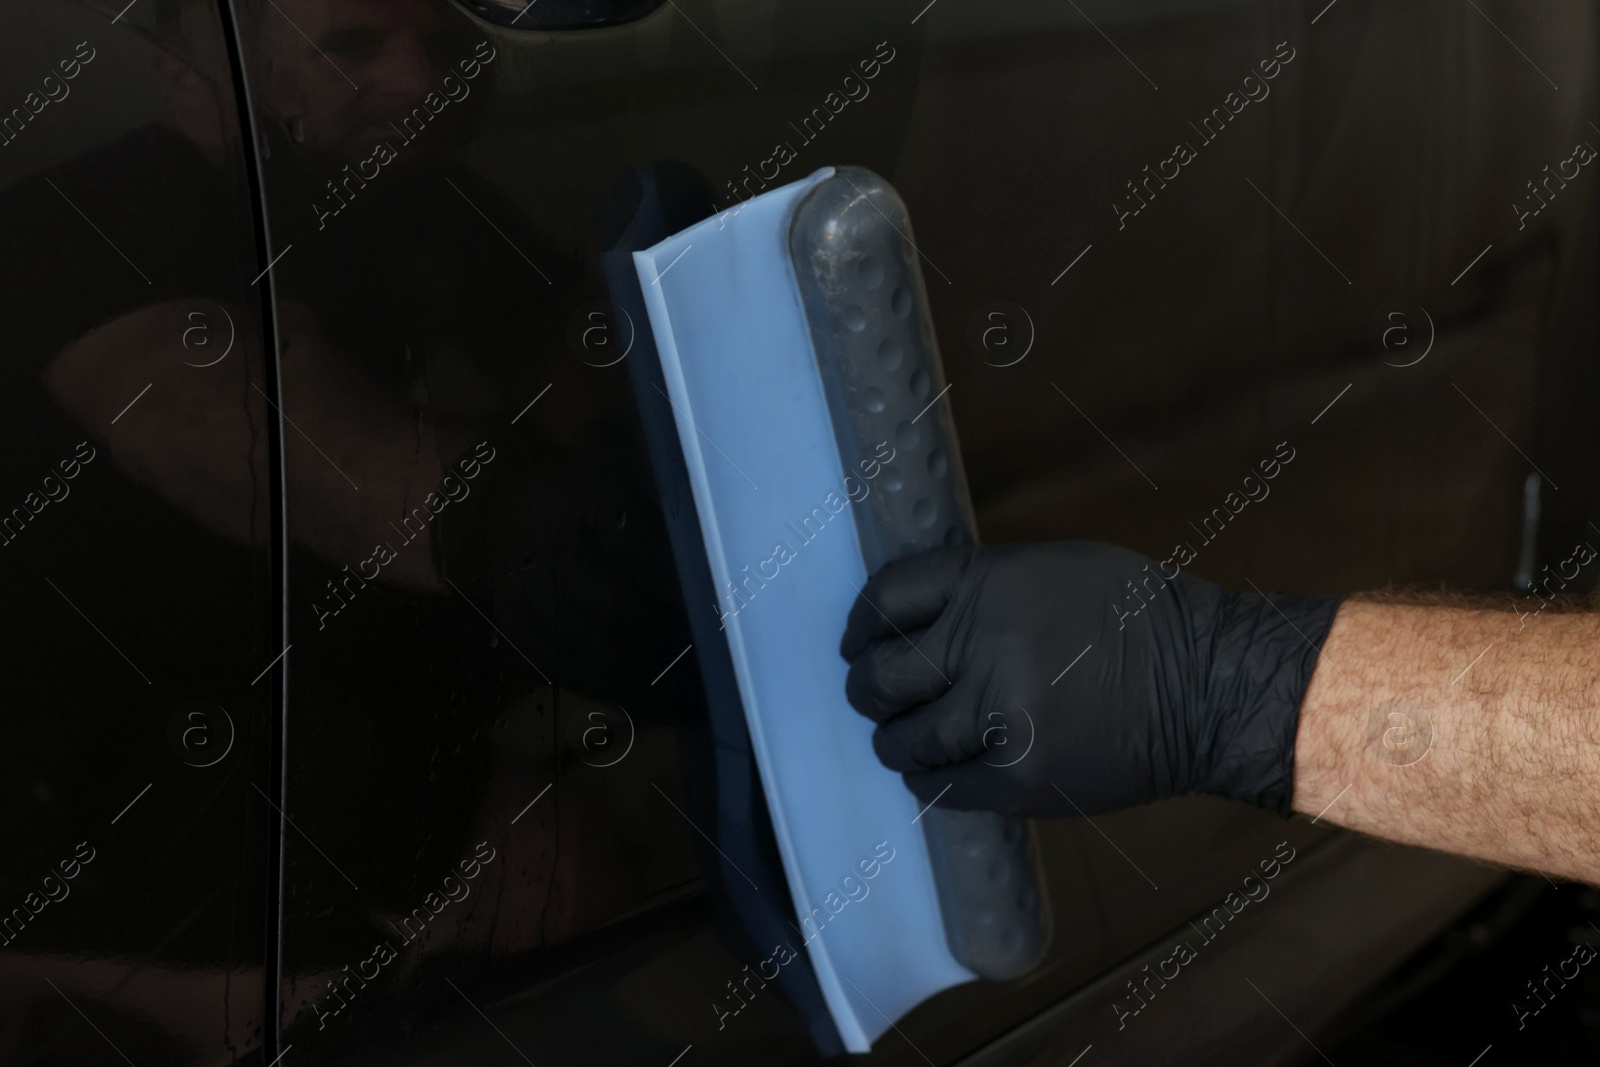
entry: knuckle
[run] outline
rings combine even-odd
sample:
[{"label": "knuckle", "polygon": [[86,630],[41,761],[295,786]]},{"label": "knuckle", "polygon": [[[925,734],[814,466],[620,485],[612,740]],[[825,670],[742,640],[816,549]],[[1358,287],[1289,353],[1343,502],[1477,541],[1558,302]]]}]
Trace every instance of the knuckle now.
[{"label": "knuckle", "polygon": [[899,731],[887,726],[880,726],[872,735],[873,750],[880,762],[889,769],[902,772],[912,769],[912,762],[909,758],[903,738],[899,736]]},{"label": "knuckle", "polygon": [[865,714],[869,713],[870,705],[867,696],[871,688],[869,676],[870,666],[863,660],[858,660],[847,672],[845,686],[846,699],[856,710]]},{"label": "knuckle", "polygon": [[948,749],[938,735],[937,730],[923,730],[909,738],[905,747],[907,766],[917,770],[930,770],[944,766],[951,762]]},{"label": "knuckle", "polygon": [[969,717],[965,715],[947,715],[940,718],[933,732],[933,738],[941,753],[947,761],[953,762],[965,758],[981,748],[973,731]]}]

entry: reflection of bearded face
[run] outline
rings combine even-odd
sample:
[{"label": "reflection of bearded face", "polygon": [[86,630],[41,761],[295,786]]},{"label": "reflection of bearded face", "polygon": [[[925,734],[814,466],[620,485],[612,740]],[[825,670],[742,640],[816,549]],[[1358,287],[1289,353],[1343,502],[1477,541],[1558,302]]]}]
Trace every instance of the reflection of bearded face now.
[{"label": "reflection of bearded face", "polygon": [[430,59],[429,50],[446,27],[442,0],[260,0],[254,20],[260,69],[257,87],[259,107],[309,153],[329,154],[348,162],[368,157],[378,141],[399,139],[392,123],[410,112],[431,91],[435,91],[444,72]]}]

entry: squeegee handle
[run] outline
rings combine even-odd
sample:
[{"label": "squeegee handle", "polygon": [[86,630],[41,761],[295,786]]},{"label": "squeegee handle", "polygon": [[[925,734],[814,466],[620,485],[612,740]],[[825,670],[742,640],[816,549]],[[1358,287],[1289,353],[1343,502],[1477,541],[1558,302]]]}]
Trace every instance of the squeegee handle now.
[{"label": "squeegee handle", "polygon": [[[791,258],[812,334],[867,573],[925,549],[976,544],[975,524],[925,290],[905,204],[885,180],[862,168],[841,167],[796,205],[789,233]],[[956,959],[984,978],[1009,979],[1026,972],[1041,958],[1049,936],[1045,898],[1032,857],[1033,834],[1027,820],[932,807],[920,819],[929,850],[949,947]]]}]

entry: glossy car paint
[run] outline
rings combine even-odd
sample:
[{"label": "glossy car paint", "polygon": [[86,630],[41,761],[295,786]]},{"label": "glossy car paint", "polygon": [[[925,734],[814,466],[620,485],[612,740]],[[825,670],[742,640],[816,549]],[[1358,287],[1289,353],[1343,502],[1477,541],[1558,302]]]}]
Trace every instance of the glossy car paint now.
[{"label": "glossy car paint", "polygon": [[[23,1063],[818,1063],[806,1022],[751,970],[773,947],[749,943],[727,901],[726,822],[760,818],[721,795],[686,618],[661,515],[597,259],[605,245],[601,206],[627,167],[675,159],[703,174],[724,205],[826,163],[858,163],[886,176],[909,202],[984,539],[1112,539],[1164,559],[1187,542],[1197,574],[1239,586],[1330,592],[1412,581],[1510,592],[1520,562],[1559,563],[1593,518],[1594,175],[1559,170],[1594,119],[1596,24],[1586,6],[1241,3],[929,5],[671,3],[612,27],[552,30],[490,23],[449,0],[139,3],[132,6],[19,3],[6,12],[0,106],[24,108],[0,153],[9,342],[4,508],[22,507],[0,548],[13,607],[4,657],[10,705],[1,906],[29,916],[0,951],[0,1060]],[[1039,829],[1056,933],[1047,964],[1022,981],[954,989],[901,1021],[872,1062],[1067,1062],[1092,1043],[1094,1061],[1287,1052],[1245,975],[1309,1032],[1493,883],[1480,869],[1198,799]],[[1129,982],[1284,842],[1300,851],[1224,942],[1120,1029]],[[1283,444],[1294,454],[1267,483],[1258,474]]]},{"label": "glossy car paint", "polygon": [[0,1061],[29,1064],[230,1062],[269,1040],[266,973],[275,950],[271,925],[271,723],[280,595],[271,552],[275,499],[269,451],[274,422],[262,396],[262,324],[249,166],[219,11],[197,5],[163,33],[139,33],[111,13],[80,5],[22,4],[4,14],[6,112],[0,238],[6,270],[5,539],[7,735],[3,806],[5,943],[0,953]]}]

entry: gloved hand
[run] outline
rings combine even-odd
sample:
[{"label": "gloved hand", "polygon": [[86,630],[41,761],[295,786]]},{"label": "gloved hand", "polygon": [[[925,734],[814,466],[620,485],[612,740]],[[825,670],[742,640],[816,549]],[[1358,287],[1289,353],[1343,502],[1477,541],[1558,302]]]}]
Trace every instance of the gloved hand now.
[{"label": "gloved hand", "polygon": [[1025,816],[1092,815],[1180,795],[1209,792],[1288,814],[1292,798],[1293,752],[1300,704],[1338,603],[1337,598],[1233,593],[1121,548],[1086,542],[934,550],[885,566],[867,582],[851,611],[840,651],[851,664],[845,689],[852,706],[875,721],[874,747],[882,763],[899,772],[923,803]]}]

